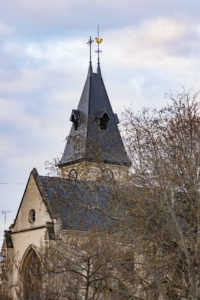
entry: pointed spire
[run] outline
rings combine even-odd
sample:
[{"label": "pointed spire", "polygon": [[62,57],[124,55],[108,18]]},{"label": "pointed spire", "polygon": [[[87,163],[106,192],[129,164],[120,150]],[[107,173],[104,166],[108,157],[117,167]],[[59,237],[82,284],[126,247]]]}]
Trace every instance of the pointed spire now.
[{"label": "pointed spire", "polygon": [[92,44],[94,41],[93,39],[92,41],[91,35],[87,43],[89,46],[90,51],[89,54],[89,64],[88,75],[89,77],[92,76],[93,73],[92,64],[91,50]]},{"label": "pointed spire", "polygon": [[94,52],[97,52],[98,56],[97,65],[97,73],[101,75],[100,64],[100,55],[98,55],[102,52],[99,48],[100,43],[102,43],[103,39],[99,37],[99,24],[97,27],[97,37],[95,38],[98,46],[98,49]]},{"label": "pointed spire", "polygon": [[92,41],[91,35],[87,43],[89,46],[90,52],[89,59],[90,57],[89,63],[92,64],[91,54],[91,50],[92,44],[94,41],[93,39]]},{"label": "pointed spire", "polygon": [[99,76],[99,77],[103,76],[101,74],[101,71],[100,64],[97,64],[97,73]]},{"label": "pointed spire", "polygon": [[[113,111],[104,85],[103,78],[96,73],[93,73],[91,64],[89,65],[89,71],[77,109],[73,110],[70,120],[73,122],[63,155],[58,165],[61,167],[63,166],[75,164],[81,161],[97,162],[102,162],[106,164],[129,166],[130,162],[127,156],[117,125],[119,123],[117,116]],[[100,66],[99,71],[100,73]]]},{"label": "pointed spire", "polygon": [[90,61],[88,71],[88,75],[89,77],[92,76],[93,72],[92,63]]},{"label": "pointed spire", "polygon": [[81,161],[98,162],[100,161],[106,164],[129,166],[130,162],[123,144],[117,125],[119,123],[116,113],[114,115],[101,74],[99,58],[99,52],[100,54],[99,45],[103,39],[96,38],[98,46],[98,56],[97,73],[93,73],[91,58],[91,46],[93,41],[90,36],[88,43],[90,47],[90,57],[88,74],[77,109],[72,110],[72,114],[70,120],[73,122],[63,155],[58,165],[61,167],[74,164]]}]

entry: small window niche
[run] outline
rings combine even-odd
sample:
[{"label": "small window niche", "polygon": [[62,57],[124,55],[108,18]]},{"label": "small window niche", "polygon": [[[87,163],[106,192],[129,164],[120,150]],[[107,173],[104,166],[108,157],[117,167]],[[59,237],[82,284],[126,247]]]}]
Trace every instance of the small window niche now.
[{"label": "small window niche", "polygon": [[100,111],[96,119],[97,119],[99,124],[99,128],[102,130],[107,130],[108,126],[108,125],[110,118],[107,112],[108,111],[102,110],[104,111]]},{"label": "small window niche", "polygon": [[72,110],[72,111],[71,115],[70,120],[73,124],[74,126],[74,130],[78,130],[79,126],[80,116],[80,111],[78,110]]},{"label": "small window niche", "polygon": [[31,209],[28,215],[29,224],[30,222],[31,224],[35,222],[36,218],[36,213],[34,209]]},{"label": "small window niche", "polygon": [[77,178],[77,171],[75,169],[71,169],[68,176],[69,178],[69,180],[74,180],[74,182]]}]

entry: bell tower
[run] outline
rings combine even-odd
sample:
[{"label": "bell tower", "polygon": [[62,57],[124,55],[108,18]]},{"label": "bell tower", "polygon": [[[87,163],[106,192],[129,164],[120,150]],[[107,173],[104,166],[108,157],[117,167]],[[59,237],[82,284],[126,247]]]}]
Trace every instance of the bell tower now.
[{"label": "bell tower", "polygon": [[90,38],[88,42],[90,50],[90,56],[88,73],[81,97],[77,109],[73,109],[70,118],[72,125],[71,129],[64,151],[63,155],[58,165],[61,170],[63,177],[73,180],[78,180],[91,181],[105,179],[106,181],[113,180],[118,180],[122,181],[124,177],[128,174],[129,167],[131,163],[128,157],[121,138],[117,124],[119,123],[118,116],[113,112],[102,77],[100,65],[99,54],[100,53],[99,46],[102,41],[98,36],[96,40],[98,47],[97,51],[98,55],[97,72],[93,72],[91,57],[91,48],[93,41],[90,36]]}]

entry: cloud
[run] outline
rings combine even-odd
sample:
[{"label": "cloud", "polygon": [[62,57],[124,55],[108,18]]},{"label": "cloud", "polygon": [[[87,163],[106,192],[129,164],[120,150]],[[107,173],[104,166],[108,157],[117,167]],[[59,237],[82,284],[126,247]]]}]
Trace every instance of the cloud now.
[{"label": "cloud", "polygon": [[109,93],[113,105],[118,113],[122,111],[124,105],[127,106],[132,102],[134,109],[138,109],[143,106],[160,107],[167,101],[163,95],[170,90],[174,91],[179,90],[183,86],[190,88],[199,89],[200,81],[200,63],[199,58],[200,54],[199,45],[199,37],[198,22],[190,22],[185,19],[179,21],[172,18],[161,18],[146,20],[137,25],[125,27],[119,29],[107,30],[104,34],[104,41],[101,47],[103,51],[102,56],[102,68],[107,70],[104,76]]},{"label": "cloud", "polygon": [[8,24],[0,23],[0,36],[1,38],[12,34],[14,33],[14,28],[10,26],[6,25]]},{"label": "cloud", "polygon": [[[181,22],[166,18],[157,18],[159,19],[146,21],[137,26],[127,27],[117,30],[108,31],[105,35],[104,53],[106,64],[110,63],[116,66],[117,69],[123,69],[122,73],[129,77],[132,72],[132,77],[138,75],[140,79],[143,72],[143,80],[139,79],[139,81],[144,83],[146,75],[150,77],[157,75],[167,81],[168,77],[172,79],[173,85],[182,81],[182,84],[188,83],[196,85],[196,80],[200,65],[199,58],[200,52],[198,48],[199,42],[199,34],[197,29],[198,27],[196,23],[188,22]],[[188,81],[188,73],[192,74]],[[152,84],[156,84],[155,80]],[[159,78],[156,78],[159,82]]]},{"label": "cloud", "polygon": [[198,13],[200,5],[196,0],[178,0],[174,1],[170,0],[142,0],[138,2],[138,0],[97,0],[93,1],[89,0],[41,0],[7,0],[2,3],[0,15],[1,19],[8,24],[15,27],[17,34],[26,36],[33,39],[39,36],[50,35],[61,35],[70,36],[83,34],[84,30],[91,33],[96,33],[96,26],[99,22],[103,31],[108,28],[115,28],[140,23],[143,19],[155,18],[161,16],[180,18],[184,15],[188,15],[192,13],[194,18],[198,19]]},{"label": "cloud", "polygon": [[[130,26],[104,32],[104,41],[102,45],[103,52],[102,57],[102,68],[111,98],[116,99],[112,104],[118,113],[123,109],[123,105],[131,103],[135,97],[141,105],[147,102],[145,98],[154,97],[155,105],[168,89],[184,85],[197,86],[200,82],[199,66],[199,32],[197,23],[185,20],[181,22],[171,18],[162,17],[155,19],[147,20],[137,25]],[[12,68],[12,65],[0,71],[0,87],[1,93],[8,103],[8,107],[1,110],[4,114],[4,122],[6,118],[17,122],[17,127],[24,126],[38,128],[42,125],[48,136],[57,134],[61,131],[60,127],[65,123],[64,118],[56,121],[54,126],[48,124],[49,118],[55,118],[64,111],[69,116],[72,108],[76,108],[82,89],[87,71],[88,49],[84,40],[79,37],[65,39],[48,37],[40,41],[35,42],[26,40],[20,43],[18,41],[6,42],[2,47],[5,58],[11,57],[22,62]],[[19,117],[19,122],[14,115],[15,111]],[[10,116],[6,114],[6,110],[10,112]]]},{"label": "cloud", "polygon": [[16,146],[15,142],[8,136],[5,134],[0,134],[1,145],[0,150],[0,160],[4,160],[6,156],[10,156],[9,155],[12,150],[14,146]]},{"label": "cloud", "polygon": [[[102,67],[107,78],[109,90],[116,100],[113,105],[117,104],[116,108],[119,112],[122,108],[121,102],[128,103],[132,102],[133,95],[139,97],[141,103],[145,101],[144,96],[145,90],[151,90],[152,96],[156,91],[160,98],[168,89],[177,86],[199,84],[199,36],[198,24],[184,19],[181,22],[172,18],[160,17],[155,19],[147,20],[136,25],[111,30],[107,30],[103,33],[104,41],[102,45],[103,52],[102,57]],[[15,57],[15,61],[20,60],[21,64],[16,66],[16,70],[9,77],[4,75],[9,71],[5,68],[2,80],[0,77],[0,90],[6,98],[23,103],[25,113],[36,113],[41,119],[44,113],[48,114],[54,106],[55,115],[65,109],[66,102],[71,105],[65,111],[70,115],[70,108],[77,105],[83,85],[87,71],[88,49],[83,39],[75,36],[74,38],[47,38],[42,40],[34,41],[25,40],[20,43],[16,41],[6,42],[3,47],[5,57]],[[186,78],[190,72],[190,79]],[[50,109],[47,109],[47,102]]]},{"label": "cloud", "polygon": [[150,20],[143,22],[137,26],[127,27],[117,30],[110,31],[106,33],[105,38],[110,42],[105,45],[107,56],[110,52],[111,54],[109,58],[121,64],[125,63],[126,67],[135,65],[140,66],[147,66],[152,63],[160,64],[170,57],[178,59],[187,58],[184,51],[190,42],[191,52],[194,45],[195,47],[199,41],[197,34],[195,35],[193,24],[178,22],[172,19],[162,18],[157,18],[159,19]]},{"label": "cloud", "polygon": [[21,125],[22,127],[26,126],[26,128],[35,126],[35,123],[37,123],[38,117],[39,116],[35,116],[35,117],[28,114],[24,111],[23,102],[24,101],[19,102],[15,102],[11,100],[1,99],[0,100],[0,120],[1,122],[5,122],[9,124],[14,126],[16,123],[18,127],[18,129]]}]

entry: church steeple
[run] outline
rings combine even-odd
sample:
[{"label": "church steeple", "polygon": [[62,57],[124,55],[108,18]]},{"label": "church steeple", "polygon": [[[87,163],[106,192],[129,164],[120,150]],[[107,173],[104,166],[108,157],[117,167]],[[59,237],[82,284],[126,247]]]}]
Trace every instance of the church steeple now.
[{"label": "church steeple", "polygon": [[103,39],[99,37],[99,24],[97,27],[97,37],[95,38],[97,43],[97,47],[98,47],[96,51],[95,51],[97,54],[97,74],[101,75],[100,62],[100,54],[102,51],[101,52],[99,45],[100,47],[100,45],[103,41]]},{"label": "church steeple", "polygon": [[[88,74],[79,103],[78,108],[73,110],[70,119],[73,123],[71,129],[62,158],[59,163],[60,169],[77,164],[81,162],[102,163],[106,165],[121,166],[130,166],[130,161],[125,150],[117,125],[119,123],[117,114],[114,114],[106,91],[101,73],[99,60],[97,66],[97,73],[94,73],[92,67],[91,59],[90,58]],[[90,50],[91,48],[91,42],[90,44]]]}]

